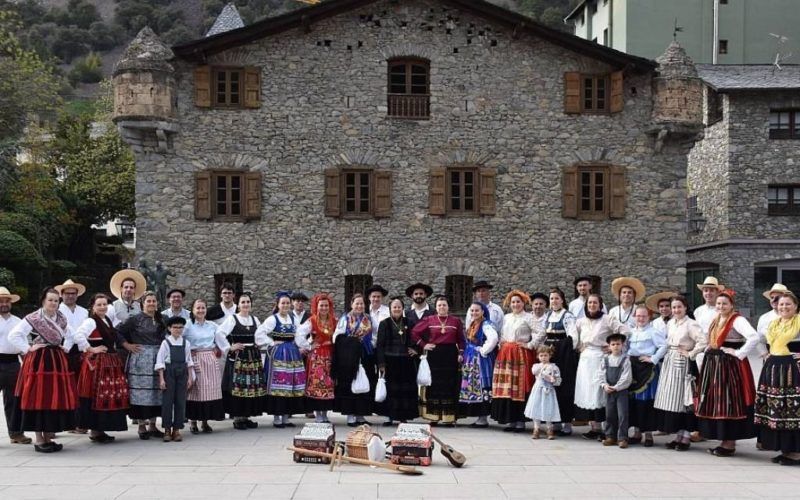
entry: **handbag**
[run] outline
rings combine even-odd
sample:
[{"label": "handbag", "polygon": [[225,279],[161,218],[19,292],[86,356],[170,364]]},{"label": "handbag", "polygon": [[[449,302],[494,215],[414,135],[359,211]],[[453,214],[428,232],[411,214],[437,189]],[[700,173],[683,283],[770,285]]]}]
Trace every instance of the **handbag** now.
[{"label": "handbag", "polygon": [[369,380],[363,365],[359,364],[358,372],[356,377],[351,383],[351,392],[354,394],[363,394],[369,392],[370,388]]},{"label": "handbag", "polygon": [[387,396],[387,389],[385,379],[384,377],[380,377],[377,382],[375,393],[375,402],[381,403],[385,401]]},{"label": "handbag", "polygon": [[420,364],[418,369],[417,378],[417,384],[426,387],[431,386],[432,382],[431,372],[429,364],[427,360],[427,355],[422,355],[420,358]]}]

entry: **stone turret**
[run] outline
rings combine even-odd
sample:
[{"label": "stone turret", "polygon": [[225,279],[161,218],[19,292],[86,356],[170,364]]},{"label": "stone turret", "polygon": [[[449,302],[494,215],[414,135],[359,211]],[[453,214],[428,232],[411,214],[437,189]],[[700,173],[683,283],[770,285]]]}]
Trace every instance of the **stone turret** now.
[{"label": "stone turret", "polygon": [[127,48],[122,58],[114,67],[112,80],[114,92],[113,120],[119,127],[125,140],[134,147],[147,145],[151,143],[161,151],[168,149],[168,133],[176,133],[175,117],[176,113],[174,68],[169,61],[175,56],[170,48],[164,44],[149,27],[144,27]]},{"label": "stone turret", "polygon": [[656,123],[677,124],[692,126],[702,125],[703,121],[702,113],[703,109],[703,84],[699,77],[694,63],[677,41],[673,41],[666,50],[656,61],[659,65],[658,70],[658,75],[654,80],[654,97],[653,118]]}]

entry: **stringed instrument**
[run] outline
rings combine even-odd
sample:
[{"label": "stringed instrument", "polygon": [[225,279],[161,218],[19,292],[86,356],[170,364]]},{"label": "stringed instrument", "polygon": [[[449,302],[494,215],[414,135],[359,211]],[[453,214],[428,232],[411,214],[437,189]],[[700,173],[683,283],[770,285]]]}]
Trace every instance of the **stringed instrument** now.
[{"label": "stringed instrument", "polygon": [[423,475],[422,471],[412,466],[402,465],[380,462],[348,456],[343,454],[338,446],[334,453],[329,453],[290,446],[286,449],[304,455],[331,459],[331,465],[330,470],[332,470],[337,463],[347,462],[365,465],[392,470],[407,475]]},{"label": "stringed instrument", "polygon": [[428,435],[440,445],[440,452],[455,468],[461,468],[465,464],[466,460],[465,455],[459,452],[436,436],[426,430],[421,431]]}]

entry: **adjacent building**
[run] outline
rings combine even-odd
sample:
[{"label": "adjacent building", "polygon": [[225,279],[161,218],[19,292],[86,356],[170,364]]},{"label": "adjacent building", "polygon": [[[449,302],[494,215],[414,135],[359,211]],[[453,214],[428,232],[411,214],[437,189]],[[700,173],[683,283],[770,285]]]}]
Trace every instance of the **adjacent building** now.
[{"label": "adjacent building", "polygon": [[[663,52],[664,41],[672,39],[674,34],[691,58],[697,63],[742,64],[767,64],[775,62],[776,53],[800,55],[800,3],[796,0],[582,0],[564,21],[574,26],[574,33],[580,37],[628,53],[653,59]],[[676,22],[682,31],[675,32]]]}]

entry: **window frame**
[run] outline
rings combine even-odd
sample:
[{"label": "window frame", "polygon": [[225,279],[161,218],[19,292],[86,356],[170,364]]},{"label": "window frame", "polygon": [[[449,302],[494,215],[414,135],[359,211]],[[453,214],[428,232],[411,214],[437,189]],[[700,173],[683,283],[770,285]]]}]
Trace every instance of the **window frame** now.
[{"label": "window frame", "polygon": [[[411,120],[426,120],[430,119],[430,95],[431,75],[430,60],[418,57],[395,57],[387,60],[387,116],[391,118]],[[405,98],[423,102],[424,108],[424,112],[420,114],[416,114],[410,113],[406,114],[393,112],[398,107],[398,103]],[[417,93],[413,92],[414,87],[419,85],[413,84],[413,66],[422,66],[425,70],[425,93]],[[393,88],[392,76],[394,68],[402,65],[405,67],[404,72],[405,80],[403,93],[392,92]],[[416,102],[411,104],[416,107]]]},{"label": "window frame", "polygon": [[729,40],[727,39],[719,39],[718,42],[718,54],[720,55],[724,55],[728,54],[729,48]]},{"label": "window frame", "polygon": [[[369,219],[374,217],[375,171],[371,168],[350,167],[340,169],[340,217],[350,219]],[[347,204],[348,200],[347,191],[347,175],[356,175],[355,194],[354,202],[357,210],[353,212],[347,211]],[[367,194],[368,211],[362,212],[359,207],[361,199],[360,186],[359,182],[362,174],[368,174]]]},{"label": "window frame", "polygon": [[[480,169],[476,166],[459,166],[447,167],[445,173],[445,191],[446,215],[453,217],[475,217],[480,215]],[[472,174],[472,209],[468,210],[464,208],[456,209],[452,208],[453,195],[452,176],[455,173],[460,173],[461,177],[459,181],[459,192],[462,208],[466,197],[465,192],[464,172]]]},{"label": "window frame", "polygon": [[[214,66],[211,69],[211,81],[212,107],[217,108],[225,108],[236,109],[245,107],[245,81],[246,73],[244,67]],[[231,82],[230,75],[235,73],[238,74],[238,103],[234,104],[230,103],[231,87]],[[224,93],[226,97],[226,102],[222,103],[218,100],[219,95],[218,86],[218,74],[223,73],[227,74],[226,81],[226,87]]]},{"label": "window frame", "polygon": [[[796,108],[777,108],[768,110],[770,115],[768,124],[769,128],[769,138],[772,140],[796,140],[800,139],[800,123],[798,123],[798,118],[800,118],[800,109]],[[788,113],[788,129],[780,129],[781,128],[773,129],[772,126],[772,115],[775,113],[779,114]],[[780,117],[777,124],[780,126]]]},{"label": "window frame", "polygon": [[[357,292],[363,294],[366,288],[372,286],[375,278],[369,274],[349,274],[345,275],[344,292],[344,306],[343,311],[349,311],[352,298]],[[369,302],[367,297],[364,297],[366,311],[369,307]]]},{"label": "window frame", "polygon": [[[611,79],[610,74],[581,74],[580,101],[581,113],[590,114],[610,114],[611,86]],[[591,109],[586,107],[586,81],[592,79],[592,95],[590,99],[592,105]],[[604,88],[603,99],[604,105],[604,109],[598,109],[597,106],[599,101],[598,96],[598,82],[603,80]]]},{"label": "window frame", "polygon": [[[767,214],[770,216],[800,216],[800,184],[770,184],[767,188]],[[773,198],[770,197],[770,190],[787,189],[787,203],[783,205],[776,203],[769,203]],[[781,209],[776,207],[786,207]]]},{"label": "window frame", "polygon": [[[594,164],[592,165],[581,165],[577,166],[577,218],[581,220],[604,220],[609,219],[610,199],[610,166]],[[603,191],[602,201],[603,207],[601,210],[592,209],[586,210],[583,209],[583,173],[590,174],[589,193],[589,200],[590,206],[596,206],[596,177],[592,174],[602,173],[603,177],[603,183],[602,187]]]},{"label": "window frame", "polygon": [[[243,222],[247,220],[246,215],[246,193],[247,171],[241,170],[211,170],[211,221]],[[234,215],[229,214],[220,215],[218,211],[218,179],[223,177],[230,179],[237,177],[239,178],[239,215]],[[226,185],[227,198],[225,202],[227,211],[231,213],[232,203],[232,185]]]},{"label": "window frame", "polygon": [[[445,294],[450,305],[450,314],[462,316],[466,314],[472,302],[473,295],[472,288],[474,281],[474,276],[462,274],[454,274],[445,276]],[[459,303],[455,303],[457,298],[461,299]]]}]

